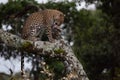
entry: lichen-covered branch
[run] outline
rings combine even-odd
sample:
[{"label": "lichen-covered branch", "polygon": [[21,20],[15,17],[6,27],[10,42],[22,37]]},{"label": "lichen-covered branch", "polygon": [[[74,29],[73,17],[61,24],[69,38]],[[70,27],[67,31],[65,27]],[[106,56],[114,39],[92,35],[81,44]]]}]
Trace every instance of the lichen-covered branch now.
[{"label": "lichen-covered branch", "polygon": [[[45,56],[43,57],[48,56],[51,58],[56,58],[61,61],[62,61],[65,67],[64,73],[66,75],[64,76],[59,80],[74,80],[72,79],[77,80],[89,80],[81,64],[76,57],[73,52],[71,48],[68,44],[63,41],[65,40],[55,41],[55,43],[51,43],[46,41],[39,41],[31,42],[33,41],[24,40],[17,36],[10,33],[4,31],[0,29],[0,38],[5,44],[9,46],[14,47],[17,49],[22,49],[26,51],[27,52],[35,52],[38,54],[36,55]],[[46,74],[50,75],[49,71],[47,71],[44,67],[44,71],[41,71],[41,73],[45,73],[46,71]],[[42,65],[44,62],[44,66],[45,65],[44,61],[43,63],[41,62]]]}]

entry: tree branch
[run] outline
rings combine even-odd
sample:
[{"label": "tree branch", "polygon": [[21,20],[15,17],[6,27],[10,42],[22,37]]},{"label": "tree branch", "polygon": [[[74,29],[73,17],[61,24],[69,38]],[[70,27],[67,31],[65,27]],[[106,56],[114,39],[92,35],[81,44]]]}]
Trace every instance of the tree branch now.
[{"label": "tree branch", "polygon": [[65,76],[60,79],[63,80],[73,80],[71,79],[80,80],[89,80],[81,64],[76,57],[73,52],[70,46],[62,40],[58,41],[57,41],[54,43],[52,43],[44,41],[35,41],[35,42],[27,40],[21,39],[21,38],[17,36],[7,32],[0,29],[0,39],[8,46],[15,47],[17,49],[22,49],[26,51],[27,52],[35,52],[39,55],[44,56],[48,56],[52,58],[57,58],[61,61],[62,61],[65,67]]}]

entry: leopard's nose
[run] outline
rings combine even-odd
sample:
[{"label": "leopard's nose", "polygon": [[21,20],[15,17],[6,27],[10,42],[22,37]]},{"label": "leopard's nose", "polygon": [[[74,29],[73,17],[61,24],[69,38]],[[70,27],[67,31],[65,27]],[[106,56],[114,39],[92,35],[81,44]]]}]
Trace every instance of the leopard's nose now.
[{"label": "leopard's nose", "polygon": [[55,23],[55,25],[58,25],[58,23]]},{"label": "leopard's nose", "polygon": [[55,23],[55,25],[60,26],[62,24],[60,23]]}]

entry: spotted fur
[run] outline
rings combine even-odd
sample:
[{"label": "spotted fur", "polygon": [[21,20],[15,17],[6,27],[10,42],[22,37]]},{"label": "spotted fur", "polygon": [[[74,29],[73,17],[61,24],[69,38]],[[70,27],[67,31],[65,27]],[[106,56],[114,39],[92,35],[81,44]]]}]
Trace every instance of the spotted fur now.
[{"label": "spotted fur", "polygon": [[44,32],[46,33],[48,38],[50,42],[54,42],[54,39],[58,39],[57,35],[58,36],[59,36],[60,28],[59,26],[63,23],[64,19],[64,14],[61,12],[57,10],[49,9],[47,9],[42,11],[36,12],[34,13],[29,16],[26,21],[24,27],[23,25],[22,36],[24,39],[35,41],[37,40],[41,40],[41,38]]}]

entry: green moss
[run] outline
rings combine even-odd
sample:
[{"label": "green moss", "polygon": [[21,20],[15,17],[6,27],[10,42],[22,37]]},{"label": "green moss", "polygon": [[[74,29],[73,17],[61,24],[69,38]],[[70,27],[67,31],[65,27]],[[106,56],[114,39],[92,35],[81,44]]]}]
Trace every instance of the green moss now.
[{"label": "green moss", "polygon": [[10,80],[17,80],[13,77],[11,77]]},{"label": "green moss", "polygon": [[25,41],[22,45],[23,48],[27,48],[33,45],[29,42],[27,41]]},{"label": "green moss", "polygon": [[62,49],[54,49],[55,54],[59,54],[64,53],[64,50]]}]

